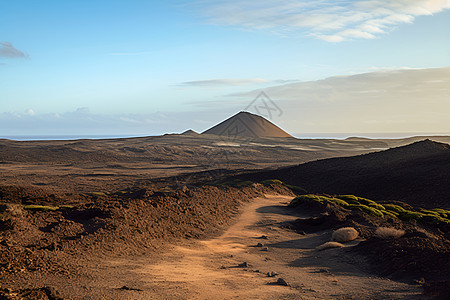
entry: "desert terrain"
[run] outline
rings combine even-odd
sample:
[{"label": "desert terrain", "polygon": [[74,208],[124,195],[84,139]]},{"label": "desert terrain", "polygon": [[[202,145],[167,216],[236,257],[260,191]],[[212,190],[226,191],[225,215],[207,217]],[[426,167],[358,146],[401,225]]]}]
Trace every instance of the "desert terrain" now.
[{"label": "desert terrain", "polygon": [[[450,137],[422,137],[376,140],[361,138],[341,140],[304,140],[288,137],[225,136],[188,132],[161,136],[124,139],[56,141],[0,141],[0,299],[337,299],[428,299],[447,296],[449,239],[445,216],[448,209],[448,157]],[[438,223],[426,222],[429,218],[406,220],[392,212],[380,209],[381,217],[368,214],[350,200],[338,201],[335,195],[350,194],[375,200],[380,205],[389,200],[413,213],[422,209],[445,209],[441,216],[436,211]],[[319,246],[331,240],[333,230],[350,226],[359,232],[357,238],[333,249],[318,250]],[[405,235],[395,240],[384,240],[375,233],[378,227],[403,229]],[[426,253],[428,260],[410,261]],[[321,205],[308,201],[316,194]],[[387,183],[379,180],[390,174]],[[398,256],[400,252],[408,253],[408,257]],[[422,197],[430,187],[428,198]]]}]

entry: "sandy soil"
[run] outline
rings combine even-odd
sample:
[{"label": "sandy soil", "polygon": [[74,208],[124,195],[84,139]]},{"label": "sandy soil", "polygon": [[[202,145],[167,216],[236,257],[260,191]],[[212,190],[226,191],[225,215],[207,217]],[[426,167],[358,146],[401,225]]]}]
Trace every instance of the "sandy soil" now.
[{"label": "sandy soil", "polygon": [[[346,250],[359,241],[352,243],[341,249],[331,249],[320,252],[314,249],[324,242],[330,240],[331,231],[325,231],[314,234],[301,235],[284,228],[282,223],[303,216],[296,214],[284,205],[292,198],[284,196],[268,196],[264,198],[258,198],[243,207],[242,212],[234,224],[218,237],[202,241],[187,241],[161,254],[161,257],[135,257],[119,258],[98,262],[89,278],[58,282],[56,277],[54,283],[62,296],[80,299],[177,299],[424,299],[418,286],[409,285],[375,277],[366,272],[367,267],[363,259]],[[284,286],[277,284],[278,278],[282,278],[290,285]],[[267,272],[275,272],[279,274],[270,278]],[[245,262],[248,267],[238,267]],[[259,242],[264,247],[256,247]]]}]

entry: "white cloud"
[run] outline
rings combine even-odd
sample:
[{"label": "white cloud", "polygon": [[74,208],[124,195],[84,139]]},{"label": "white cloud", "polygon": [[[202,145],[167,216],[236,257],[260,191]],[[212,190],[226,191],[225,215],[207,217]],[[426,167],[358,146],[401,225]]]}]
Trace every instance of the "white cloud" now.
[{"label": "white cloud", "polygon": [[0,58],[28,58],[28,55],[27,55],[21,51],[15,48],[11,43],[7,42],[0,42]]},{"label": "white cloud", "polygon": [[195,10],[200,10],[207,19],[215,24],[236,26],[250,29],[275,31],[283,34],[300,31],[305,34],[331,42],[339,42],[351,39],[372,39],[391,30],[397,25],[405,23],[412,23],[417,16],[430,15],[450,8],[450,0],[364,0],[360,1],[304,0],[293,1],[289,0],[262,0],[258,1],[250,0],[217,0],[215,1],[197,1],[192,4]]}]

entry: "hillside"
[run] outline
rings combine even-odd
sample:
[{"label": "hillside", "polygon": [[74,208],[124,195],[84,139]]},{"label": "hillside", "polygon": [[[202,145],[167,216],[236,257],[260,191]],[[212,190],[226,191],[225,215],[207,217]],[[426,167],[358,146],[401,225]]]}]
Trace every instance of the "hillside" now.
[{"label": "hillside", "polygon": [[260,180],[276,178],[290,184],[303,187],[310,192],[336,194],[353,194],[380,201],[397,200],[424,207],[450,207],[450,145],[436,142],[425,140],[405,146],[394,148],[388,150],[350,157],[325,159],[296,166],[271,171],[240,175],[248,180]]}]

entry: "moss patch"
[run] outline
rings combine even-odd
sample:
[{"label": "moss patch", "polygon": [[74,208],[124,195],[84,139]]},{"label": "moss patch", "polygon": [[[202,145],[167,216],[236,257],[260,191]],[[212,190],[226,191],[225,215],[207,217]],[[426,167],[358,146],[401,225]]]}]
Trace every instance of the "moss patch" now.
[{"label": "moss patch", "polygon": [[366,205],[362,204],[350,204],[349,207],[352,210],[359,210],[368,214],[382,218],[384,216],[383,212],[373,207],[370,207]]},{"label": "moss patch", "polygon": [[34,205],[33,205],[27,205],[23,207],[25,210],[38,211],[54,211],[59,210],[59,207],[53,206]]},{"label": "moss patch", "polygon": [[432,225],[450,225],[450,211],[438,208],[434,209],[415,209],[409,206],[405,205],[405,207],[401,206],[403,204],[399,202],[393,203],[385,203],[382,205],[372,200],[352,195],[345,195],[327,196],[308,194],[296,197],[291,203],[290,206],[304,205],[319,207],[324,207],[325,204],[330,203],[335,204],[347,209],[358,210],[373,216],[379,217],[398,218],[405,221],[415,220]]},{"label": "moss patch", "polygon": [[283,182],[277,179],[270,179],[262,181],[260,183],[267,186],[268,185],[277,184],[282,185],[283,183]]}]

